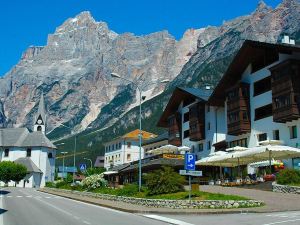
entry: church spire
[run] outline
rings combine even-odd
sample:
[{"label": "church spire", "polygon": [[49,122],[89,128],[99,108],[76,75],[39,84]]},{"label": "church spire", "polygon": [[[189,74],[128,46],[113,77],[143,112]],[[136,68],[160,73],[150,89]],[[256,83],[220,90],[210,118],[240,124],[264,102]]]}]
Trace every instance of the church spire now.
[{"label": "church spire", "polygon": [[40,97],[38,109],[37,113],[35,117],[34,126],[34,131],[43,131],[41,132],[45,133],[46,123],[45,105],[44,101],[44,97],[43,92],[42,92]]}]

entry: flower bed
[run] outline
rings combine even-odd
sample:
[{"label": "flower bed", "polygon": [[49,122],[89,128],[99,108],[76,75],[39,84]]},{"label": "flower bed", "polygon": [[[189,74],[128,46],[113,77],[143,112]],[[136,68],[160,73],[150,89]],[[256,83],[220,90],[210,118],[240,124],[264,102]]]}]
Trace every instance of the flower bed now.
[{"label": "flower bed", "polygon": [[[239,208],[258,207],[264,205],[263,201],[249,200],[190,200],[192,201],[186,200],[178,200],[156,199],[140,198],[120,196],[105,194],[86,192],[67,190],[52,188],[48,189],[52,191],[59,193],[70,193],[75,194],[80,196],[84,196],[98,198],[106,200],[115,201],[119,201],[132,204],[144,206],[148,207],[161,208],[184,209],[208,209],[206,208],[215,209],[226,209]],[[44,188],[46,190],[49,188]]]}]

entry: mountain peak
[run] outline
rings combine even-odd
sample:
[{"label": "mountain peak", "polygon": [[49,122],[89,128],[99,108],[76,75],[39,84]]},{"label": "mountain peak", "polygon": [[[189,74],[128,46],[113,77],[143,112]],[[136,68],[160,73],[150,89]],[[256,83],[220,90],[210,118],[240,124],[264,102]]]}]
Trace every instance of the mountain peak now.
[{"label": "mountain peak", "polygon": [[86,21],[84,22],[88,21],[96,23],[94,22],[96,22],[89,11],[84,11],[75,16],[75,18],[69,20],[72,22],[76,22],[79,21],[83,22]]},{"label": "mountain peak", "polygon": [[255,11],[255,13],[263,13],[267,12],[272,8],[270,7],[262,0],[260,0],[257,7]]}]

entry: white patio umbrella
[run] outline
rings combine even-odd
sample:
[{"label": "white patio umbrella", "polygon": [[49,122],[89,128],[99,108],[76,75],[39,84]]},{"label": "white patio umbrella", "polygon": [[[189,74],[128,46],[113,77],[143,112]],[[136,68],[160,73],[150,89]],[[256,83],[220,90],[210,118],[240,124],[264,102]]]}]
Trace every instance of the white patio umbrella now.
[{"label": "white patio umbrella", "polygon": [[269,165],[271,166],[271,162],[272,158],[277,159],[286,159],[300,157],[300,149],[288,146],[280,145],[267,145],[263,146],[260,146],[254,147],[244,151],[236,152],[232,153],[232,157],[231,159],[227,159],[227,162],[233,162],[233,160],[239,159],[239,163],[244,165],[256,162],[267,160],[269,161]]},{"label": "white patio umbrella", "polygon": [[236,151],[243,151],[248,149],[248,148],[240,146],[234,146],[236,147],[228,148],[226,150],[227,152]]},{"label": "white patio umbrella", "polygon": [[173,153],[178,150],[178,147],[173,145],[168,144],[168,145],[161,146],[160,148],[155,149],[148,151],[148,153],[155,154],[171,153]]},{"label": "white patio umbrella", "polygon": [[179,148],[178,146],[178,151],[185,151],[186,152],[191,150],[191,148],[187,146],[180,146]]}]

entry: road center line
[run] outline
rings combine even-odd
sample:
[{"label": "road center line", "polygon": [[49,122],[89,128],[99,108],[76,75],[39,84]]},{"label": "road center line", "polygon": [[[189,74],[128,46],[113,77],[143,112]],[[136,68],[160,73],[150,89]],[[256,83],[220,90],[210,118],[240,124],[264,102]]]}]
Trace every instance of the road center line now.
[{"label": "road center line", "polygon": [[193,225],[193,224],[178,220],[166,217],[155,215],[142,215],[145,217],[150,218],[152,219],[161,221],[169,223],[176,225]]},{"label": "road center line", "polygon": [[271,223],[263,224],[264,225],[270,225],[279,224],[291,222],[300,221],[300,219],[296,219],[292,220],[280,221]]},{"label": "road center line", "polygon": [[72,214],[64,210],[53,205],[38,198],[34,198],[37,200],[53,208],[66,214],[70,216],[74,216]]}]

